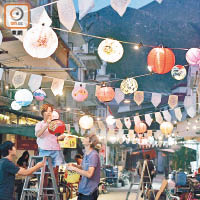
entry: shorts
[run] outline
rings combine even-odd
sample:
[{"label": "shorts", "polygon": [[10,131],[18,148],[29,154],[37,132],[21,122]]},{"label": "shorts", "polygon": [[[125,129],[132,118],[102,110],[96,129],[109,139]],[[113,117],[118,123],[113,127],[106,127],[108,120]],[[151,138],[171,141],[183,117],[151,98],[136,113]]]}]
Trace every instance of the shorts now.
[{"label": "shorts", "polygon": [[52,159],[52,163],[53,167],[59,166],[63,164],[65,164],[64,156],[62,150],[47,150],[39,149],[39,156],[43,156],[42,157],[46,156],[50,156]]}]

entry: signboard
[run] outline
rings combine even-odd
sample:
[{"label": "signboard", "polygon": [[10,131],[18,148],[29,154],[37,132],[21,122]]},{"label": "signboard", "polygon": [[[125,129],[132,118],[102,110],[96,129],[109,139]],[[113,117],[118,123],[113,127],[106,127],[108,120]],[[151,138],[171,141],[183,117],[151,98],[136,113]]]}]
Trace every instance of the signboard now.
[{"label": "signboard", "polygon": [[36,143],[36,139],[32,138],[31,138],[24,136],[17,135],[17,149],[20,150],[37,150],[38,148]]},{"label": "signboard", "polygon": [[63,141],[59,141],[60,147],[63,148],[77,148],[77,144],[76,139],[75,137],[67,137],[67,139]]}]

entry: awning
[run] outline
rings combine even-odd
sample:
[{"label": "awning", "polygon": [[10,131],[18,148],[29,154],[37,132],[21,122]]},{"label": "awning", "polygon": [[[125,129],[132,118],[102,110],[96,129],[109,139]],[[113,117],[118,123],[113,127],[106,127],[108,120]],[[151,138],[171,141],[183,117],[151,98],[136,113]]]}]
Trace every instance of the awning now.
[{"label": "awning", "polygon": [[18,125],[17,125],[0,125],[0,134],[14,134],[24,136],[35,138],[36,138],[35,133],[35,126]]}]

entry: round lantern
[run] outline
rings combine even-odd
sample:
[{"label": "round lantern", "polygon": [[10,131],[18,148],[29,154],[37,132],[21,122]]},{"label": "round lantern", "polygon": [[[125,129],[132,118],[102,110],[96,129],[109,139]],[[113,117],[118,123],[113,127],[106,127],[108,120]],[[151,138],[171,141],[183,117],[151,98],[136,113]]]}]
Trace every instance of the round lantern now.
[{"label": "round lantern", "polygon": [[122,56],[124,51],[122,46],[121,43],[116,40],[108,39],[104,39],[106,40],[103,40],[100,44],[98,48],[98,54],[103,61],[104,59],[104,61],[113,63],[116,62],[121,59]]},{"label": "round lantern", "polygon": [[66,129],[65,124],[63,121],[56,119],[54,120],[53,120],[49,123],[48,130],[50,133],[57,136],[64,133],[65,129]]},{"label": "round lantern", "polygon": [[27,53],[33,57],[40,58],[46,58],[52,55],[55,51],[58,45],[58,39],[56,33],[50,27],[46,26],[39,25],[35,25],[35,26],[28,30],[25,35],[23,41],[23,46]]},{"label": "round lantern", "polygon": [[160,125],[160,129],[163,134],[167,135],[172,133],[173,129],[173,124],[169,122],[164,122]]},{"label": "round lantern", "polygon": [[185,67],[181,65],[177,65],[173,67],[171,71],[171,74],[173,78],[177,80],[181,80],[184,79],[187,73]]},{"label": "round lantern", "polygon": [[89,129],[93,127],[94,121],[92,117],[87,115],[84,116],[79,119],[79,124],[81,128],[85,129]]},{"label": "round lantern", "polygon": [[36,100],[41,101],[43,101],[46,97],[46,93],[41,89],[36,90],[33,94],[33,96],[34,96]]},{"label": "round lantern", "polygon": [[137,81],[133,78],[128,78],[122,81],[120,87],[121,91],[125,94],[130,94],[135,92],[136,90],[137,92],[138,86]]},{"label": "round lantern", "polygon": [[148,67],[151,68],[152,71],[159,74],[164,74],[169,72],[175,64],[175,56],[171,49],[167,48],[159,47],[155,48],[153,48],[149,53],[147,59]]},{"label": "round lantern", "polygon": [[96,95],[99,101],[102,102],[108,102],[113,100],[115,96],[115,93],[112,87],[103,86],[99,88],[97,88],[96,93]]},{"label": "round lantern", "polygon": [[59,113],[55,110],[53,110],[52,115],[52,120],[59,119]]},{"label": "round lantern", "polygon": [[11,104],[11,108],[14,110],[20,110],[22,106],[15,101],[14,100]]},{"label": "round lantern", "polygon": [[139,122],[139,123],[135,125],[135,132],[139,134],[142,134],[147,131],[147,127],[145,123],[141,122]]},{"label": "round lantern", "polygon": [[26,106],[30,105],[33,99],[33,95],[32,94],[29,90],[25,89],[22,89],[18,90],[15,94],[15,100],[18,104],[22,106]]},{"label": "round lantern", "polygon": [[113,125],[115,122],[115,121],[114,117],[110,115],[110,117],[109,115],[106,119],[106,123],[109,125]]},{"label": "round lantern", "polygon": [[81,86],[75,87],[74,88],[72,92],[72,96],[74,100],[78,102],[82,102],[86,100],[88,97],[88,92],[85,88],[80,85]]},{"label": "round lantern", "polygon": [[3,37],[1,31],[0,32],[0,45],[1,45]]},{"label": "round lantern", "polygon": [[186,54],[186,59],[189,64],[192,65],[200,64],[200,49],[198,48],[192,48],[188,50]]}]

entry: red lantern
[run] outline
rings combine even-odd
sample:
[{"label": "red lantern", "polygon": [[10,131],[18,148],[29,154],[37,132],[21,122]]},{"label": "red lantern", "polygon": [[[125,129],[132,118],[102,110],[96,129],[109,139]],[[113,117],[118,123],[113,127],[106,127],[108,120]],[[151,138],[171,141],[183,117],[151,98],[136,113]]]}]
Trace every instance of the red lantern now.
[{"label": "red lantern", "polygon": [[189,64],[192,65],[200,64],[200,49],[198,48],[192,48],[188,50],[186,54],[186,59]]},{"label": "red lantern", "polygon": [[112,87],[102,86],[103,87],[98,88],[96,92],[96,95],[99,101],[102,102],[107,102],[112,101],[115,96],[115,93]]},{"label": "red lantern", "polygon": [[63,134],[65,130],[66,129],[65,124],[63,121],[56,119],[57,120],[52,120],[49,125],[48,127],[48,131],[52,134],[57,136],[58,135]]},{"label": "red lantern", "polygon": [[135,125],[135,132],[139,134],[142,134],[147,131],[147,127],[145,123],[141,122]]},{"label": "red lantern", "polygon": [[147,59],[148,67],[151,68],[152,71],[159,74],[163,74],[167,73],[172,69],[175,64],[175,56],[171,49],[167,48],[159,47],[155,48],[153,48],[149,53]]},{"label": "red lantern", "polygon": [[74,88],[72,92],[72,95],[73,99],[79,102],[81,102],[85,101],[88,97],[88,92],[85,88],[80,85],[81,86],[75,87]]}]

